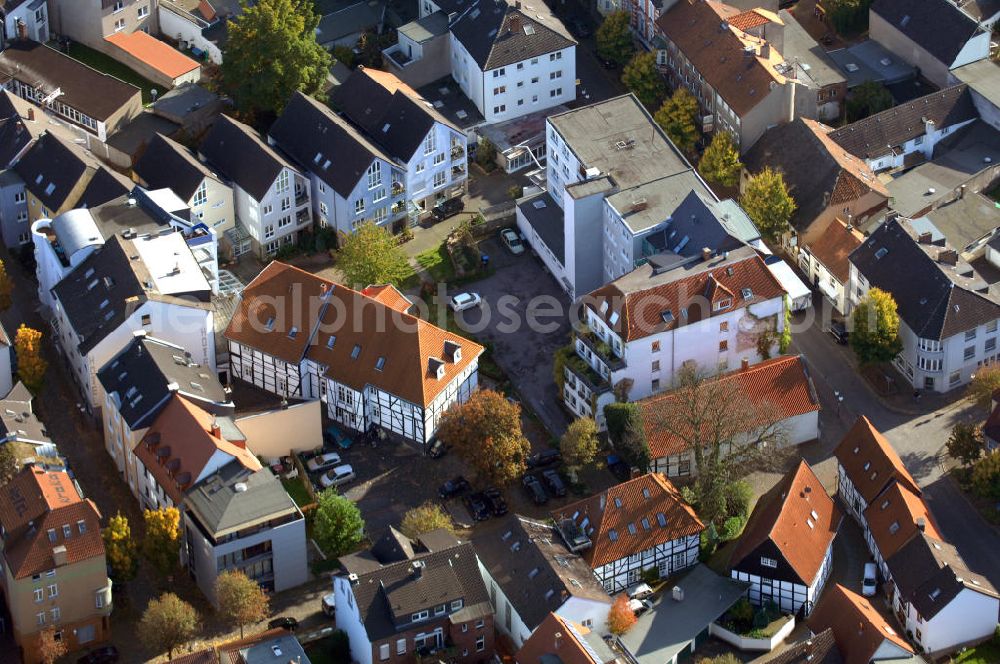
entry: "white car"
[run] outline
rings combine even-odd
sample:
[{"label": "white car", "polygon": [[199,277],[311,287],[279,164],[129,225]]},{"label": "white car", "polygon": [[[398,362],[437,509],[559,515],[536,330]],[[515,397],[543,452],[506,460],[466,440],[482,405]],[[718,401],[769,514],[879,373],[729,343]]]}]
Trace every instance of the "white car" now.
[{"label": "white car", "polygon": [[628,603],[629,608],[633,611],[634,615],[640,616],[653,608],[653,603],[646,599],[630,599]]},{"label": "white car", "polygon": [[873,596],[876,594],[877,582],[877,568],[875,563],[871,562],[865,564],[863,581],[862,586],[862,596]]},{"label": "white car", "polygon": [[341,465],[325,472],[320,478],[320,484],[325,488],[333,486],[338,486],[353,480],[356,476],[351,465]]},{"label": "white car", "polygon": [[306,465],[309,472],[316,472],[341,464],[341,458],[339,454],[335,453],[324,453],[309,460]]},{"label": "white car", "polygon": [[455,312],[462,311],[476,307],[481,306],[482,302],[481,296],[477,293],[460,293],[450,298],[448,306]]},{"label": "white car", "polygon": [[322,598],[322,610],[325,615],[332,617],[335,615],[336,598],[335,593],[329,593]]},{"label": "white car", "polygon": [[504,244],[511,253],[517,255],[524,253],[524,246],[520,238],[516,232],[509,228],[505,228],[500,232],[501,239]]},{"label": "white car", "polygon": [[645,599],[649,597],[654,593],[652,589],[647,583],[637,583],[627,588],[626,592],[628,597],[631,599]]}]

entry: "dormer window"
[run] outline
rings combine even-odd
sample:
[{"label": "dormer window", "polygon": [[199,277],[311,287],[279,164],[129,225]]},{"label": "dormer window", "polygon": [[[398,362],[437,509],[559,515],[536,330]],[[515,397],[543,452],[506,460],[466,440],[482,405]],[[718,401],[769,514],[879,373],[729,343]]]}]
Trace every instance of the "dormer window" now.
[{"label": "dormer window", "polygon": [[429,610],[424,610],[419,612],[411,614],[411,622],[417,622],[422,621],[428,619],[429,615]]},{"label": "dormer window", "polygon": [[55,529],[48,529],[47,532],[48,537],[49,541],[53,543],[57,541],[57,535]]},{"label": "dormer window", "polygon": [[454,611],[460,610],[463,606],[463,599],[459,599],[451,602],[450,609]]},{"label": "dormer window", "polygon": [[297,335],[298,331],[297,327],[293,326],[289,331],[288,333],[288,337],[292,339],[295,339]]},{"label": "dormer window", "polygon": [[753,293],[752,289],[748,288],[744,288],[740,291],[744,300],[749,300],[753,298]]},{"label": "dormer window", "polygon": [[731,298],[725,298],[727,299],[722,299],[715,303],[714,307],[715,311],[720,311],[727,308],[731,306],[732,302]]}]

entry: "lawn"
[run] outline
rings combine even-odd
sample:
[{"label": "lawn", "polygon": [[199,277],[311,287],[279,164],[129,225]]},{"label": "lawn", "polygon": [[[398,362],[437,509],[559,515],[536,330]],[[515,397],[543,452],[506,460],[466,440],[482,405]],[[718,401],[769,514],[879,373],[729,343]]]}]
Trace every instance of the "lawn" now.
[{"label": "lawn", "polygon": [[969,649],[951,659],[952,664],[995,664],[1000,661],[1000,644],[986,642],[977,647]]},{"label": "lawn", "polygon": [[[427,271],[434,282],[450,283],[455,277],[454,268],[448,255],[444,242],[441,245],[417,255],[415,260],[423,269]],[[401,286],[405,289],[418,287],[420,283],[420,277],[415,272],[405,279]]]},{"label": "lawn", "polygon": [[79,43],[73,42],[69,47],[68,55],[99,71],[141,88],[142,94],[142,103],[147,104],[152,101],[151,90],[156,87],[161,94],[166,91],[158,88],[155,84],[146,79],[130,68],[106,55]]},{"label": "lawn", "polygon": [[313,502],[301,478],[295,477],[296,478],[284,479],[281,480],[283,486],[288,494],[299,507],[309,504]]}]

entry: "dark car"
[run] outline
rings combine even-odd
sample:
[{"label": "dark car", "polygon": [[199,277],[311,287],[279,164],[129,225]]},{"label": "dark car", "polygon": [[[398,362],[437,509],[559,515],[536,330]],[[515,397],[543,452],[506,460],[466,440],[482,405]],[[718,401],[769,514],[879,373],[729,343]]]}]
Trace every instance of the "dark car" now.
[{"label": "dark car", "polygon": [[613,70],[618,68],[618,63],[595,52],[595,56],[600,65],[604,68],[609,70]]},{"label": "dark car", "polygon": [[630,477],[631,471],[627,463],[617,455],[612,454],[607,456],[606,461],[608,470],[620,481],[627,481]]},{"label": "dark car", "polygon": [[119,661],[119,653],[116,647],[112,645],[108,645],[96,649],[79,658],[77,661],[78,664],[113,664]]},{"label": "dark car", "polygon": [[483,493],[485,501],[493,516],[498,517],[507,514],[508,508],[504,498],[499,490],[491,487],[486,489]]},{"label": "dark car", "polygon": [[840,321],[833,321],[830,325],[829,330],[830,334],[836,339],[839,344],[844,345],[848,344],[849,333],[844,322]]},{"label": "dark car", "polygon": [[550,448],[532,455],[528,457],[527,464],[529,468],[539,468],[559,463],[561,460],[561,455],[558,450]]},{"label": "dark car", "polygon": [[569,29],[576,37],[585,38],[591,36],[592,32],[589,25],[581,18],[577,17],[569,18]]},{"label": "dark car", "polygon": [[490,511],[484,493],[477,492],[470,495],[466,498],[466,505],[470,514],[475,521],[484,521],[490,519]]},{"label": "dark car", "polygon": [[440,438],[433,438],[428,448],[427,455],[433,459],[438,459],[444,456],[449,448]]},{"label": "dark car", "polygon": [[447,481],[439,487],[438,494],[441,499],[447,499],[459,495],[469,488],[469,482],[461,475]]},{"label": "dark car", "polygon": [[548,497],[542,484],[535,475],[526,475],[523,479],[523,485],[526,491],[532,500],[536,505],[540,505],[544,504],[548,501]]},{"label": "dark car", "polygon": [[553,495],[557,497],[561,497],[565,496],[567,492],[565,484],[557,471],[553,469],[549,469],[542,472],[542,476],[545,483]]},{"label": "dark car", "polygon": [[464,201],[460,198],[456,197],[442,201],[435,205],[431,211],[431,215],[434,221],[442,221],[463,211],[464,207]]},{"label": "dark car", "polygon": [[282,628],[291,631],[295,631],[298,626],[298,621],[294,617],[286,616],[282,616],[273,619],[268,622],[269,629],[275,629]]}]

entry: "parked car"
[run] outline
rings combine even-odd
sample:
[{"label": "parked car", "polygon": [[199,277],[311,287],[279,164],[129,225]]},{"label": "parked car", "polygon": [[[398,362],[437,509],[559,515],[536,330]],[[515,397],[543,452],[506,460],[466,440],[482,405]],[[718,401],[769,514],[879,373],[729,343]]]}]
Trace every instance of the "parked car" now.
[{"label": "parked car", "polygon": [[573,35],[579,38],[584,38],[589,37],[592,33],[589,25],[580,17],[574,17],[569,19],[569,29]]},{"label": "parked car", "polygon": [[275,629],[282,628],[291,631],[295,631],[298,627],[298,621],[294,617],[286,616],[281,616],[273,619],[268,622],[269,629]]},{"label": "parked car", "polygon": [[559,497],[564,497],[567,492],[565,484],[557,471],[553,469],[549,469],[542,472],[542,477],[544,482],[554,496]]},{"label": "parked car", "polygon": [[318,472],[340,464],[342,460],[339,454],[330,452],[318,455],[308,460],[306,466],[308,471],[313,472]]},{"label": "parked car", "polygon": [[461,212],[464,208],[464,201],[459,197],[443,201],[438,203],[432,208],[431,215],[434,221],[442,221]]},{"label": "parked car", "polygon": [[540,505],[544,504],[549,500],[544,488],[538,478],[533,475],[525,475],[522,482],[525,489],[529,496],[536,505]]},{"label": "parked car", "polygon": [[631,599],[646,599],[653,595],[653,590],[647,583],[641,582],[627,588],[626,592],[628,597]]},{"label": "parked car", "polygon": [[449,307],[456,312],[462,311],[482,305],[482,297],[477,293],[467,293],[463,292],[455,295],[449,301]]},{"label": "parked car", "polygon": [[352,438],[335,425],[331,425],[324,430],[323,435],[324,446],[333,447],[339,447],[342,449],[348,449],[353,443]]},{"label": "parked car", "polygon": [[862,587],[862,596],[873,596],[876,594],[877,582],[877,568],[874,562],[865,563]]},{"label": "parked car", "polygon": [[529,468],[539,468],[559,463],[561,460],[561,455],[558,450],[550,448],[534,454],[530,455],[527,460],[527,464]]},{"label": "parked car", "polygon": [[485,501],[493,516],[498,517],[507,514],[508,508],[505,500],[499,490],[491,487],[486,489],[483,493]]},{"label": "parked car", "polygon": [[849,338],[849,333],[844,322],[840,321],[832,321],[828,329],[830,333],[837,341],[840,345],[847,345]]},{"label": "parked car", "polygon": [[120,656],[116,647],[112,645],[108,645],[96,649],[89,652],[77,660],[77,664],[114,664],[119,661]]},{"label": "parked car", "polygon": [[506,247],[512,254],[519,255],[524,253],[524,246],[517,232],[509,228],[505,228],[500,233],[501,240]]},{"label": "parked car", "polygon": [[435,437],[431,441],[427,453],[428,456],[433,459],[438,459],[444,456],[451,447],[447,445],[440,439]]},{"label": "parked car", "polygon": [[652,602],[647,599],[630,599],[628,603],[629,607],[637,617],[652,609],[653,607]]},{"label": "parked car", "polygon": [[335,600],[335,593],[329,593],[322,598],[322,610],[324,614],[330,617],[335,616],[336,601]]},{"label": "parked car", "polygon": [[487,504],[484,494],[480,492],[476,492],[466,497],[465,502],[470,514],[475,521],[484,521],[490,519],[490,510]]},{"label": "parked car", "polygon": [[456,476],[455,478],[448,480],[438,488],[438,494],[441,499],[447,499],[459,495],[469,488],[469,483],[463,476]]},{"label": "parked car", "polygon": [[320,483],[323,488],[342,485],[356,478],[356,476],[351,465],[344,464],[336,467],[325,472],[320,478]]},{"label": "parked car", "polygon": [[630,478],[631,470],[627,463],[616,454],[607,455],[606,462],[608,470],[620,481],[626,481]]}]

